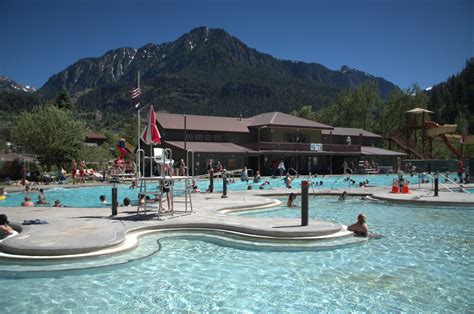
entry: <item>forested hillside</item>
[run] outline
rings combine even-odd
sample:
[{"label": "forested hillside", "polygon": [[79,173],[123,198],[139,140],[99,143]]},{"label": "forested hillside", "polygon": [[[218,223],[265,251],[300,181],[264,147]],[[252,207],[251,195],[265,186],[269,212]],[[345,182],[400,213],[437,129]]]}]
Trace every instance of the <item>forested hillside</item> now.
[{"label": "forested hillside", "polygon": [[451,76],[448,80],[433,87],[430,92],[429,108],[434,112],[434,120],[439,123],[458,124],[461,131],[466,132],[468,129],[470,134],[474,134],[474,58],[466,62],[466,66],[459,74]]}]

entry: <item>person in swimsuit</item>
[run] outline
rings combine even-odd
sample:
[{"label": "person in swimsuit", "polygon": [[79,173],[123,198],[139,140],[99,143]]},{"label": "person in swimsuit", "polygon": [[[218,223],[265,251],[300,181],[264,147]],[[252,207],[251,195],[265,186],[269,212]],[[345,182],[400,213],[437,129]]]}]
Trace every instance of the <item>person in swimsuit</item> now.
[{"label": "person in swimsuit", "polygon": [[8,236],[13,234],[14,232],[13,228],[12,228],[7,224],[9,223],[8,220],[7,216],[4,214],[0,214],[0,239],[2,239]]},{"label": "person in swimsuit", "polygon": [[296,194],[294,193],[290,193],[287,203],[287,206],[290,207],[295,207],[295,206],[294,202],[296,198]]},{"label": "person in swimsuit", "polygon": [[366,223],[366,219],[365,214],[361,213],[360,213],[357,218],[357,223],[351,225],[347,227],[347,230],[352,231],[354,232],[356,236],[359,236],[368,237],[369,233],[368,226]]},{"label": "person in swimsuit", "polygon": [[29,196],[25,196],[24,200],[25,201],[21,203],[21,206],[33,207],[35,206],[33,202],[32,202],[30,197]]},{"label": "person in swimsuit", "polygon": [[73,180],[73,184],[76,184],[76,179],[77,167],[77,163],[74,158],[71,163],[71,176]]},{"label": "person in swimsuit", "polygon": [[85,172],[86,166],[85,161],[81,161],[79,165],[79,169],[80,183],[85,183]]},{"label": "person in swimsuit", "polygon": [[[162,193],[167,195],[166,196],[167,203],[168,209],[166,210],[162,210],[165,212],[170,212],[172,211],[171,207],[170,196],[170,182],[166,180],[165,180],[161,182],[162,186]],[[162,199],[161,197],[159,198],[160,204],[160,208],[162,208]]]}]

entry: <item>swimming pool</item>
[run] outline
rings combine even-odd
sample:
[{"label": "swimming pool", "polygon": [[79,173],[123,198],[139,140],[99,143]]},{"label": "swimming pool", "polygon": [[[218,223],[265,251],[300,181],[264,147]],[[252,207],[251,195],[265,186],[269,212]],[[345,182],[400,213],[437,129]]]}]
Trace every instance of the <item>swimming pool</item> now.
[{"label": "swimming pool", "polygon": [[[276,251],[269,249],[260,250],[233,246],[231,242],[226,245],[198,235],[183,237],[165,237],[155,234],[142,238],[143,245],[153,249],[160,238],[160,250],[146,258],[131,262],[136,251],[119,256],[126,263],[94,269],[31,273],[0,271],[0,288],[4,296],[1,302],[3,312],[29,312],[33,311],[56,312],[185,312],[317,312],[321,311],[470,312],[474,301],[472,284],[473,276],[472,268],[474,233],[472,229],[474,211],[460,208],[439,208],[391,205],[377,202],[365,202],[353,197],[342,203],[330,197],[310,197],[310,216],[346,224],[352,223],[360,211],[365,211],[371,231],[385,235],[382,239],[369,241],[363,244],[332,250]],[[246,213],[242,215],[298,217],[300,208],[281,207],[274,210]]]},{"label": "swimming pool", "polygon": [[[111,202],[111,185],[103,185],[101,186],[75,188],[59,188],[45,189],[45,195],[47,200],[52,204],[57,198],[61,201],[63,205],[73,207],[100,207],[105,206],[100,203],[99,198],[100,195],[105,195],[109,203]],[[359,189],[358,183],[368,180],[370,185],[379,186],[391,186],[393,179],[397,176],[393,175],[354,175],[349,178],[355,182],[354,184],[349,181],[345,181],[343,176],[319,176],[311,180],[316,183],[324,182],[321,186],[314,184],[312,188],[317,189],[329,189],[332,187],[342,189]],[[236,177],[235,182],[228,184],[228,190],[232,191],[239,190],[246,190],[249,184],[254,189],[258,189],[263,182],[267,181],[271,184],[265,186],[265,189],[282,187],[286,187],[282,178],[262,178],[262,182],[258,183],[248,182],[243,182]],[[126,197],[133,201],[137,201],[138,197],[139,189],[129,189],[130,184],[117,184],[119,204]],[[25,193],[10,193],[5,200],[0,201],[0,206],[19,206],[25,197]],[[201,191],[206,191],[209,185],[209,180],[197,180],[197,184]],[[214,192],[222,192],[223,187],[222,179],[216,179],[214,183]],[[301,180],[307,180],[307,177],[301,177],[295,179],[292,184],[293,188],[299,189]],[[406,177],[413,184],[418,184],[418,176]],[[35,191],[28,194],[35,203],[38,195]],[[183,182],[176,182],[176,191],[183,188]],[[153,184],[148,188],[156,188]]]}]

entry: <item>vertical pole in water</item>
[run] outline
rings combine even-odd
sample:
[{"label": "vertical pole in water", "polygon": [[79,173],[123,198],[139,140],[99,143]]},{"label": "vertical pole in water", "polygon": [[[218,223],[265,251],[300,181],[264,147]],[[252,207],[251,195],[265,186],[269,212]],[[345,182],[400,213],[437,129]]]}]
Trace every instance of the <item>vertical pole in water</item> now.
[{"label": "vertical pole in water", "polygon": [[116,216],[117,214],[117,209],[118,205],[117,198],[117,189],[114,181],[112,189],[112,216]]},{"label": "vertical pole in water", "polygon": [[227,195],[227,175],[225,173],[222,175],[223,183],[223,196],[222,194],[221,198],[225,198],[229,197]]},{"label": "vertical pole in water", "polygon": [[439,174],[438,170],[435,174],[434,183],[434,196],[436,197],[438,196],[439,186]]},{"label": "vertical pole in water", "polygon": [[307,226],[308,224],[308,194],[309,182],[307,181],[301,181],[301,198],[302,196],[301,205],[301,225],[303,226]]},{"label": "vertical pole in water", "polygon": [[209,172],[209,177],[210,181],[209,190],[210,193],[213,193],[214,181],[213,171],[212,168]]}]

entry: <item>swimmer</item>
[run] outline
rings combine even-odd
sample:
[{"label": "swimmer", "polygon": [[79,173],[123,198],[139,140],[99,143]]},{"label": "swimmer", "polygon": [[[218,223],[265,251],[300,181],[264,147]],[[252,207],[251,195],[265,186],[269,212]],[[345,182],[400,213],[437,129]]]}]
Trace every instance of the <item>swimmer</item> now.
[{"label": "swimmer", "polygon": [[347,227],[347,230],[352,231],[354,232],[356,236],[362,236],[367,237],[369,234],[368,226],[366,223],[366,218],[364,214],[362,213],[360,213],[357,218],[357,223],[351,225]]},{"label": "swimmer", "polygon": [[46,201],[46,198],[44,192],[42,188],[40,188],[39,191],[38,199],[37,203],[40,204],[48,204],[50,203]]},{"label": "swimmer", "polygon": [[343,191],[343,192],[338,199],[339,201],[343,201],[347,199],[348,194],[347,191]]},{"label": "swimmer", "polygon": [[65,207],[61,204],[60,200],[55,200],[53,207]]},{"label": "swimmer", "polygon": [[99,198],[101,203],[103,204],[107,204],[106,198],[105,195],[101,195]]},{"label": "swimmer", "polygon": [[296,198],[296,194],[294,193],[290,193],[289,197],[288,198],[287,206],[290,207],[295,207],[295,206],[294,202]]},{"label": "swimmer", "polygon": [[29,196],[25,196],[24,200],[25,201],[21,203],[21,206],[32,207],[34,207],[35,206],[33,202],[32,202],[30,197]]},{"label": "swimmer", "polygon": [[123,201],[123,206],[128,207],[132,206],[131,205],[131,202],[129,198],[127,197],[125,197]]}]

